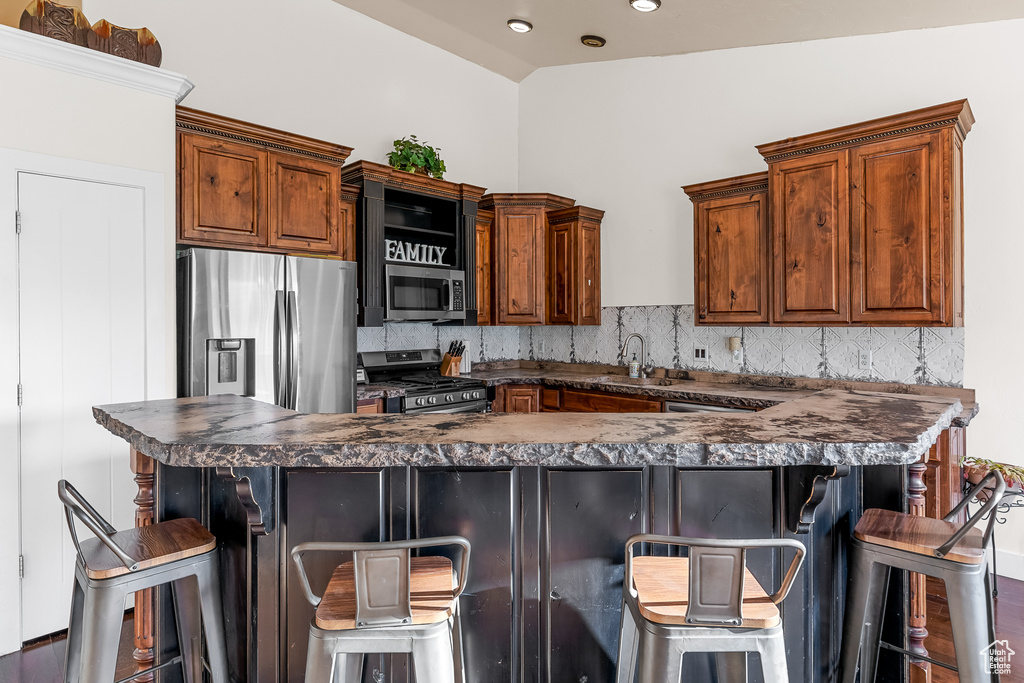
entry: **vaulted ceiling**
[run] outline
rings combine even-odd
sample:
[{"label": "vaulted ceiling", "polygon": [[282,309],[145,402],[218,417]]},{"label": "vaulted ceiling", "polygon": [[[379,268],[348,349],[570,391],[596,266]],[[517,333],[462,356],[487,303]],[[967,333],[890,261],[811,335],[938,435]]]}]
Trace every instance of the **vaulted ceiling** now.
[{"label": "vaulted ceiling", "polygon": [[[334,0],[343,5],[519,82],[540,67],[648,56],[660,56],[730,48],[975,23],[1024,17],[1024,3],[1019,0],[764,0],[663,0],[659,10],[645,14],[632,9],[626,0],[366,0]],[[513,33],[505,23],[513,17],[532,22],[534,30],[524,34]],[[608,40],[603,48],[589,48],[579,41],[584,34],[596,34]]]}]

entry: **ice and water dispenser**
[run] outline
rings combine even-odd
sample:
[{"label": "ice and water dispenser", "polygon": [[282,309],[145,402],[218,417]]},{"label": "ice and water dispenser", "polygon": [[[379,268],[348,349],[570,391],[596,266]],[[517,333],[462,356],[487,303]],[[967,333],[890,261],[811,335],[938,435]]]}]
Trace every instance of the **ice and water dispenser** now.
[{"label": "ice and water dispenser", "polygon": [[206,345],[207,395],[227,394],[228,393],[251,397],[255,395],[255,338],[221,338],[219,339],[208,339]]}]

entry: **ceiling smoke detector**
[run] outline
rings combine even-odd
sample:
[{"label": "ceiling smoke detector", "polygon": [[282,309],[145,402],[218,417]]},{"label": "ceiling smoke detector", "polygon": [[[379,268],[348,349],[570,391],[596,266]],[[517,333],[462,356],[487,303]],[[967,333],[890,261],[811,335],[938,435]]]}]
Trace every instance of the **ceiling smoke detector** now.
[{"label": "ceiling smoke detector", "polygon": [[641,12],[652,12],[660,8],[661,4],[661,0],[629,0],[630,6],[634,9]]},{"label": "ceiling smoke detector", "polygon": [[533,26],[530,22],[520,19],[511,19],[507,21],[508,28],[518,33],[526,33],[532,30]]},{"label": "ceiling smoke detector", "polygon": [[589,47],[598,48],[602,47],[606,44],[606,40],[602,37],[594,35],[583,35],[580,39],[583,44]]}]

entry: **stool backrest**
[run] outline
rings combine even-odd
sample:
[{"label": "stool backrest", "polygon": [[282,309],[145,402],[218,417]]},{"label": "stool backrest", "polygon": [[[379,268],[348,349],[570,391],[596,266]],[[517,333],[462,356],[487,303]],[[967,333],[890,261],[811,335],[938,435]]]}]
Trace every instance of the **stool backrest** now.
[{"label": "stool backrest", "polygon": [[796,552],[778,591],[769,598],[777,605],[788,595],[806,553],[805,545],[794,539],[717,539],[693,538],[647,534],[639,534],[630,538],[626,545],[625,589],[635,598],[637,594],[633,581],[633,546],[639,542],[689,547],[688,604],[685,619],[688,624],[739,626],[742,621],[746,550],[750,548],[793,548]]},{"label": "stool backrest", "polygon": [[67,480],[59,480],[58,485],[58,496],[64,506],[67,525],[78,555],[82,557],[81,549],[74,522],[75,516],[79,519],[113,552],[129,571],[136,571],[138,567],[138,562],[126,553],[111,537],[116,531]]},{"label": "stool backrest", "polygon": [[975,485],[943,519],[948,522],[952,522],[967,505],[973,499],[986,488],[991,486],[992,490],[987,492],[988,497],[980,509],[973,515],[944,543],[935,552],[935,557],[943,558],[977,523],[988,516],[988,521],[983,534],[983,546],[988,545],[993,529],[996,516],[994,508],[1000,503],[1005,493],[1005,480],[997,471],[990,471],[982,480]]},{"label": "stool backrest", "polygon": [[390,542],[314,542],[299,544],[292,549],[291,556],[298,570],[303,590],[309,602],[315,607],[319,605],[322,598],[312,592],[302,561],[303,553],[315,551],[347,551],[353,553],[356,595],[356,628],[365,628],[411,624],[410,565],[410,549],[444,546],[456,546],[460,548],[460,562],[456,584],[453,588],[453,599],[459,597],[465,589],[471,547],[468,540],[459,536],[449,536]]}]

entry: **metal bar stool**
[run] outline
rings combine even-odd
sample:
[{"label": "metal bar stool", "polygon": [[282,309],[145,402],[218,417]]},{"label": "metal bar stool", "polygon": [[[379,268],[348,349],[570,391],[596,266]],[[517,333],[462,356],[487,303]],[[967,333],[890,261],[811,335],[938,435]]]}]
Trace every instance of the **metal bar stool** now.
[{"label": "metal bar stool", "polygon": [[[368,543],[318,542],[298,544],[291,551],[307,598],[317,610],[311,624],[305,675],[305,683],[357,683],[361,678],[364,653],[411,653],[417,683],[465,683],[458,601],[465,587],[471,548],[468,540],[457,535],[393,542]],[[310,551],[352,551],[354,559],[335,568],[322,598],[313,593],[302,563],[302,554]],[[456,575],[447,557],[410,557],[410,550],[438,546],[461,546],[460,569]]]},{"label": "metal bar stool", "polygon": [[[58,492],[77,554],[65,667],[65,683],[113,683],[126,599],[130,593],[168,583],[172,585],[180,650],[180,655],[147,670],[153,671],[181,662],[186,683],[201,683],[204,665],[200,642],[205,629],[210,671],[214,683],[227,683],[227,667],[215,538],[195,519],[176,519],[126,531],[116,531],[69,482],[62,480],[58,483]],[[97,537],[79,541],[74,522],[76,516]]]},{"label": "metal bar stool", "polygon": [[[984,532],[974,527],[1002,498],[1006,483],[992,471],[941,520],[878,509],[867,509],[856,526],[850,546],[848,563],[849,580],[840,663],[841,683],[854,683],[859,660],[862,683],[874,681],[880,646],[948,668],[949,664],[919,655],[881,641],[881,625],[891,567],[939,578],[945,582],[958,672],[962,683],[998,681],[998,675],[988,673],[987,648],[995,640],[993,612],[984,552],[992,531],[993,514]],[[982,507],[960,527],[951,522],[987,483],[995,491]]]},{"label": "metal bar stool", "polygon": [[[640,534],[630,538],[626,545],[626,562],[616,683],[631,683],[639,657],[639,683],[677,683],[681,676],[683,655],[687,652],[715,652],[719,681],[746,681],[746,652],[759,651],[765,683],[789,683],[781,620],[777,605],[787,596],[802,564],[806,550],[802,543],[793,539],[763,539],[725,540]],[[777,592],[769,596],[746,567],[746,549],[751,548],[788,548],[794,548],[796,553]],[[640,542],[689,547],[689,558],[633,556],[633,546]]]}]

